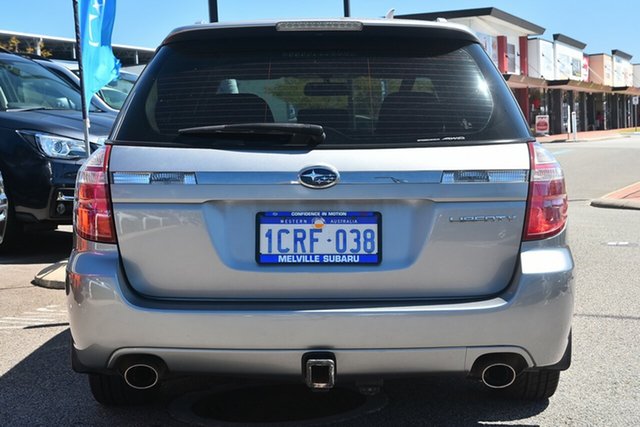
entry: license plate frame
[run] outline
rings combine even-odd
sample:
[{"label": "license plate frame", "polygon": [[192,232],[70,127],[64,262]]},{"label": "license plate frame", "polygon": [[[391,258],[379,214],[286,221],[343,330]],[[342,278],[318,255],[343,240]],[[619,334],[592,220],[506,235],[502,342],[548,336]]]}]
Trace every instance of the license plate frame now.
[{"label": "license plate frame", "polygon": [[[352,266],[370,266],[379,265],[382,261],[382,216],[380,212],[370,211],[264,211],[256,213],[255,221],[255,259],[257,264],[261,266],[293,266],[297,265]],[[279,224],[273,221],[290,220],[302,221],[301,226],[307,229],[316,228],[310,221],[321,219],[325,221],[323,227],[328,225],[337,231],[339,229],[345,230],[349,225],[362,228],[375,230],[375,252],[352,254],[349,249],[344,253],[333,252],[329,253],[311,253],[301,254],[265,253],[261,252],[262,225]],[[293,229],[294,224],[289,223],[289,229]]]}]

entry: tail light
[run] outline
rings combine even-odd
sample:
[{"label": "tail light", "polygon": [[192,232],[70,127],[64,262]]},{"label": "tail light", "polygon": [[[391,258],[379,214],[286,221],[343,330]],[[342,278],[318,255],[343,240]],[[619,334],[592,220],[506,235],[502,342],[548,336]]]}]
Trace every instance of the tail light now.
[{"label": "tail light", "polygon": [[529,146],[531,162],[531,179],[527,207],[527,214],[524,240],[537,240],[551,237],[560,233],[566,224],[568,203],[564,178],[562,169],[550,152],[543,148],[540,144],[532,142]]},{"label": "tail light", "polygon": [[74,225],[76,234],[85,239],[102,243],[115,243],[115,230],[111,205],[111,201],[108,184],[108,166],[111,146],[103,146],[92,154],[80,169],[77,176],[76,185],[76,192],[74,212]]}]

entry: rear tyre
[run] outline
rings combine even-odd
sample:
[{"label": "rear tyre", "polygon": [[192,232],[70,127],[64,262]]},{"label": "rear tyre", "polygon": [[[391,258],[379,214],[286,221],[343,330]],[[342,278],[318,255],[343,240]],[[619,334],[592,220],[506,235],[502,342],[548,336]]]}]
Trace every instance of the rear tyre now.
[{"label": "rear tyre", "polygon": [[559,384],[560,370],[548,370],[542,369],[537,371],[526,371],[519,374],[511,385],[505,388],[496,390],[502,396],[515,399],[526,400],[543,400],[553,396]]},{"label": "rear tyre", "polygon": [[89,383],[94,399],[101,404],[109,406],[125,406],[142,405],[152,403],[158,399],[159,395],[159,383],[151,388],[143,390],[135,389],[127,385],[123,378],[119,375],[110,375],[93,373],[89,375]]}]

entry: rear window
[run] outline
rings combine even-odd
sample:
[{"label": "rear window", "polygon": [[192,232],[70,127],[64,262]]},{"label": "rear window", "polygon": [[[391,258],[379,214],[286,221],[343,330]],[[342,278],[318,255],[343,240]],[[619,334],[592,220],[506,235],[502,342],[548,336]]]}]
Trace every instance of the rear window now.
[{"label": "rear window", "polygon": [[220,50],[195,43],[186,44],[176,43],[163,47],[136,88],[115,138],[121,141],[199,145],[207,145],[207,138],[179,134],[179,129],[226,124],[255,123],[301,123],[322,125],[327,135],[323,147],[382,145],[460,144],[465,142],[510,140],[529,137],[517,106],[501,78],[479,45],[462,41],[433,40],[433,42],[389,49],[363,44],[347,48],[300,48],[258,49]]}]

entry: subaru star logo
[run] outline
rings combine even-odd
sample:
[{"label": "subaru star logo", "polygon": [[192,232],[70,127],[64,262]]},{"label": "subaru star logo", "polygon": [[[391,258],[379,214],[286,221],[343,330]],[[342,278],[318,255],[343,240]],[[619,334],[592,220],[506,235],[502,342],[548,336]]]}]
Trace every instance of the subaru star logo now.
[{"label": "subaru star logo", "polygon": [[331,187],[337,183],[339,179],[339,173],[335,170],[331,168],[322,166],[315,166],[313,167],[305,168],[299,173],[298,178],[299,182],[304,186],[309,188],[320,189]]}]

